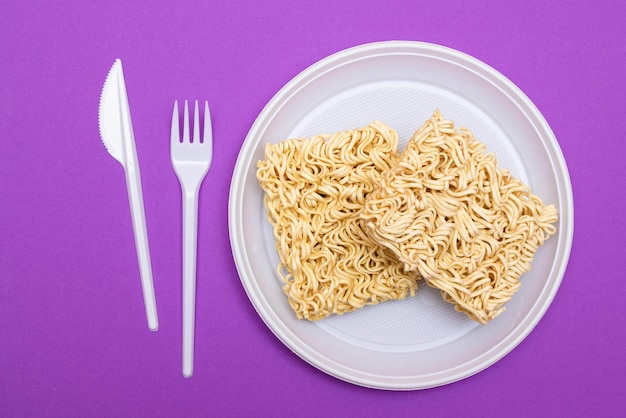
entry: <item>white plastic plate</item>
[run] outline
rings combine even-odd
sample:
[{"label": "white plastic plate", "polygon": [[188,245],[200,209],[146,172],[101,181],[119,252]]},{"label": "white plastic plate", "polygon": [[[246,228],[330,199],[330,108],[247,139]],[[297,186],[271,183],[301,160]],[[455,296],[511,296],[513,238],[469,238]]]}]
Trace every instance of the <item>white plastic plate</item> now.
[{"label": "white plastic plate", "polygon": [[[559,287],[568,261],[573,233],[573,200],[568,171],[559,146],[550,128],[538,110],[519,88],[492,68],[470,56],[441,46],[419,42],[391,41],[363,45],[334,54],[309,67],[284,86],[265,107],[253,125],[241,149],[232,178],[229,202],[229,223],[232,251],[242,283],[255,309],[274,334],[295,353],[310,364],[337,378],[366,387],[395,390],[422,389],[450,383],[470,376],[490,366],[508,353],[528,335],[547,310]],[[466,127],[498,157],[501,168],[507,167],[547,203],[555,204],[559,211],[558,232],[541,247],[534,260],[531,271],[523,276],[521,289],[506,306],[507,311],[485,326],[475,323],[443,301],[438,292],[422,284],[415,298],[369,306],[356,312],[330,317],[316,323],[296,319],[281,289],[282,283],[276,272],[278,258],[263,204],[263,193],[255,176],[257,161],[262,159],[265,143],[356,128],[378,119],[399,131],[401,150],[412,134],[431,116],[436,108],[459,127]]]}]

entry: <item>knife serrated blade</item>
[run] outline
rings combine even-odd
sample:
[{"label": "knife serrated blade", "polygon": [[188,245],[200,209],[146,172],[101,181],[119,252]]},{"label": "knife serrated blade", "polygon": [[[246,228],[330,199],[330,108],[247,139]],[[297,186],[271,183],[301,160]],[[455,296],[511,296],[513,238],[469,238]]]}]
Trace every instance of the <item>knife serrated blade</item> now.
[{"label": "knife serrated blade", "polygon": [[126,180],[137,254],[139,264],[144,302],[149,330],[156,331],[158,328],[158,320],[153,282],[141,183],[140,173],[136,150],[129,105],[121,60],[117,59],[111,68],[105,80],[101,95],[99,106],[99,127],[101,139],[107,150],[124,168]]}]

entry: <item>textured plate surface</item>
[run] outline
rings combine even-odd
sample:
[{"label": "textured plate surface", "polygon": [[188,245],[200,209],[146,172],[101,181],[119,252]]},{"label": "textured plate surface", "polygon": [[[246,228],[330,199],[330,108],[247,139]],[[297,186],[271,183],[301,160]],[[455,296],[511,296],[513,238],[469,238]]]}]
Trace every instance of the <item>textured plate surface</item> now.
[{"label": "textured plate surface", "polygon": [[[529,334],[548,308],[561,283],[569,256],[573,232],[573,200],[568,171],[559,146],[548,124],[530,100],[511,82],[489,66],[463,53],[436,45],[416,42],[392,41],[364,45],[339,52],[311,66],[285,85],[264,108],[252,127],[241,149],[232,178],[229,205],[229,223],[232,251],[243,286],[258,313],[275,335],[295,353],[314,366],[337,378],[367,387],[400,390],[421,389],[454,382],[483,370],[507,354]],[[276,272],[278,258],[263,204],[263,193],[255,177],[257,160],[262,159],[265,143],[351,129],[379,120],[398,130],[401,150],[410,137],[431,115],[437,108],[458,127],[465,126],[498,157],[500,167],[509,169],[547,203],[555,204],[559,212],[558,230],[537,253],[530,272],[522,276],[522,288],[506,306],[507,311],[485,326],[477,325],[443,301],[438,292],[422,284],[415,298],[369,306],[357,312],[331,317],[315,323],[297,320],[281,290],[282,284]]]}]

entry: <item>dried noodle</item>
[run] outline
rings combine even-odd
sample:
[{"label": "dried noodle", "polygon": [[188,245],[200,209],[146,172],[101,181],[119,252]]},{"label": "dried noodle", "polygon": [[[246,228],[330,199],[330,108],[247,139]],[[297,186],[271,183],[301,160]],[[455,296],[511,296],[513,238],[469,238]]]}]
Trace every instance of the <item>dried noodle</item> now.
[{"label": "dried noodle", "polygon": [[363,128],[329,135],[320,135],[304,139],[291,139],[266,146],[264,159],[257,165],[257,177],[265,193],[264,200],[268,218],[273,227],[276,246],[280,259],[278,271],[285,284],[283,290],[298,318],[318,320],[332,314],[340,314],[360,308],[366,305],[413,295],[416,287],[416,273],[406,273],[391,251],[378,245],[366,232],[365,223],[359,216],[367,198],[380,180],[382,171],[390,169],[398,157],[397,144],[398,140],[395,131],[382,123],[375,122]]},{"label": "dried noodle", "polygon": [[469,131],[463,129],[455,130],[454,125],[437,111],[414,135],[394,167],[383,174],[380,185],[368,198],[361,216],[378,243],[392,250],[407,270],[420,272],[430,286],[440,289],[444,298],[471,318],[484,324],[505,310],[503,306],[520,287],[519,277],[529,270],[535,253],[548,237],[556,232],[557,211],[554,206],[545,204],[507,170],[498,168],[495,156],[486,152],[485,145],[473,137]]}]

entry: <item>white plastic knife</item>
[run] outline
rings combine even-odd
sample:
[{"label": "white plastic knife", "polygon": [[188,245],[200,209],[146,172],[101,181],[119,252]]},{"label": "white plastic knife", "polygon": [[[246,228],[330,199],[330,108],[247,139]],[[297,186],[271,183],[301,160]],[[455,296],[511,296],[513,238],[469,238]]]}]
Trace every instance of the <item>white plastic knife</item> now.
[{"label": "white plastic knife", "polygon": [[140,271],[143,296],[149,330],[156,331],[158,328],[158,322],[149,248],[139,167],[129,105],[121,60],[117,59],[114,63],[107,76],[102,91],[99,106],[99,128],[101,137],[107,151],[124,167],[138,259]]}]

